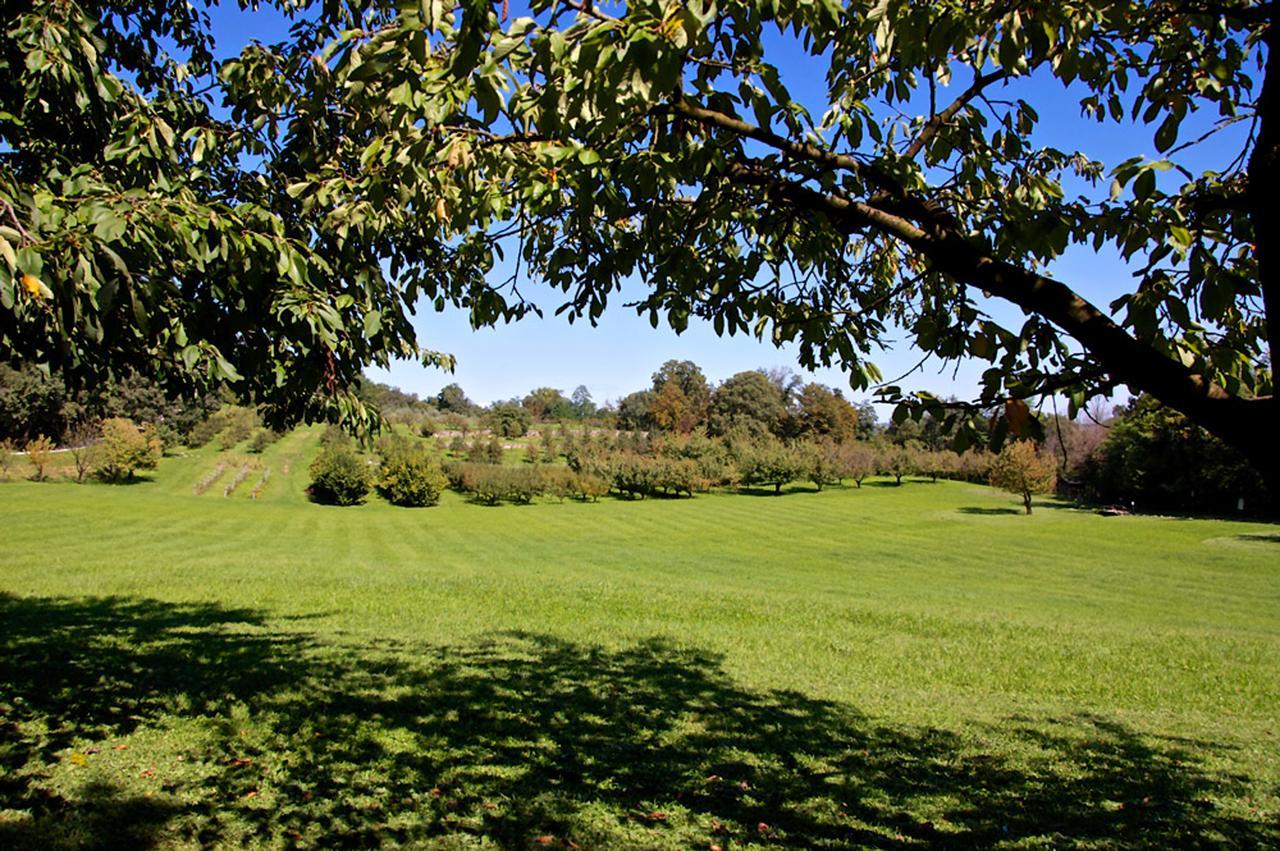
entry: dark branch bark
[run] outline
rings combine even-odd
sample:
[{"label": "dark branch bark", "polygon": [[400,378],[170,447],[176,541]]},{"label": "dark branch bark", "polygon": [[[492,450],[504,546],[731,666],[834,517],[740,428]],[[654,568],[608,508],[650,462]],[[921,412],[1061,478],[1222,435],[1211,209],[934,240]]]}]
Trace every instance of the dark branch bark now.
[{"label": "dark branch bark", "polygon": [[1278,14],[1273,7],[1270,28],[1266,38],[1268,54],[1263,85],[1257,108],[1259,123],[1258,136],[1248,164],[1248,202],[1254,231],[1253,240],[1267,324],[1269,354],[1274,371],[1280,351],[1280,212],[1276,209],[1275,192],[1280,183],[1280,62],[1276,48],[1280,39],[1275,20]]},{"label": "dark branch bark", "polygon": [[762,187],[777,199],[803,210],[823,214],[845,230],[872,227],[906,244],[930,261],[935,269],[1049,320],[1084,346],[1108,373],[1133,389],[1152,395],[1246,454],[1257,463],[1273,488],[1280,484],[1280,467],[1274,447],[1274,435],[1280,428],[1280,415],[1275,398],[1246,399],[1233,396],[1220,386],[1130,335],[1107,315],[1063,283],[990,256],[988,252],[960,234],[928,232],[910,220],[870,204],[820,193],[806,186],[739,163],[730,169],[731,177],[738,182]]},{"label": "dark branch bark", "polygon": [[1008,77],[1008,71],[1001,69],[984,75],[979,75],[970,86],[946,108],[929,119],[918,135],[904,151],[905,156],[912,159],[919,155],[943,127],[956,117],[956,115],[989,86]]}]

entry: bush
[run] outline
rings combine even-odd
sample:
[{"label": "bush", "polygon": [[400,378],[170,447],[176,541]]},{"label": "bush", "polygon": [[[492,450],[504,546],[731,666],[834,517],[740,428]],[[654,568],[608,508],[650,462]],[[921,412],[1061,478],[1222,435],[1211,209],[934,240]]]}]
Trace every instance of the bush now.
[{"label": "bush", "polygon": [[16,459],[15,450],[15,446],[10,438],[6,438],[0,441],[0,478],[8,479],[9,471]]},{"label": "bush", "polygon": [[254,433],[247,449],[250,453],[259,454],[264,451],[267,447],[278,441],[282,437],[281,433],[270,429],[260,428]]},{"label": "bush", "polygon": [[492,436],[484,448],[486,459],[490,464],[499,465],[503,463],[504,459],[504,448],[502,443],[497,436]]},{"label": "bush", "polygon": [[191,448],[199,448],[205,446],[216,437],[226,424],[225,417],[221,411],[200,422],[192,428],[186,439],[186,445]]},{"label": "bush", "polygon": [[227,424],[218,437],[220,446],[223,450],[228,450],[249,438],[253,432],[261,423],[256,411],[250,408],[232,407],[224,410]]},{"label": "bush", "polygon": [[162,453],[162,446],[158,437],[145,428],[140,428],[126,418],[109,418],[102,423],[100,440],[95,451],[94,465],[99,477],[107,481],[133,480],[135,470],[155,468]]},{"label": "bush", "polygon": [[47,477],[47,467],[51,463],[54,444],[50,439],[43,435],[38,435],[37,437],[27,442],[24,448],[29,462],[34,468],[33,480],[42,481]]},{"label": "bush", "polygon": [[310,472],[312,479],[309,492],[314,501],[343,506],[355,505],[363,502],[371,487],[370,476],[367,466],[348,443],[333,442],[323,448],[311,465]]},{"label": "bush", "polygon": [[394,505],[411,507],[435,506],[448,481],[438,462],[425,448],[398,441],[385,451],[379,473],[379,489],[386,499]]}]

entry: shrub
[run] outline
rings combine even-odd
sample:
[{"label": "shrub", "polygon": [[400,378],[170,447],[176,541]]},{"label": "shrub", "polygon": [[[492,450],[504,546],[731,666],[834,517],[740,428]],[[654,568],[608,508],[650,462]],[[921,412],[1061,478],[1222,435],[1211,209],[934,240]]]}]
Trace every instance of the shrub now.
[{"label": "shrub", "polygon": [[0,477],[8,480],[9,472],[16,458],[15,451],[15,447],[11,439],[7,438],[0,440]]},{"label": "shrub", "polygon": [[399,441],[384,452],[379,474],[379,489],[386,499],[394,505],[410,507],[420,507],[436,505],[443,490],[449,482],[436,459],[423,447],[410,444],[406,441]]},{"label": "shrub", "polygon": [[249,438],[260,421],[255,410],[248,408],[233,407],[225,409],[227,424],[219,436],[220,447],[224,450],[228,450]]},{"label": "shrub", "polygon": [[34,468],[33,480],[42,481],[46,478],[48,467],[52,460],[52,453],[54,449],[54,445],[51,440],[43,435],[38,435],[37,437],[28,441],[24,448],[29,462]]},{"label": "shrub", "polygon": [[351,442],[351,437],[338,426],[330,424],[325,427],[319,438],[319,442],[322,449],[341,446],[350,446]]},{"label": "shrub", "polygon": [[321,450],[310,466],[311,482],[309,492],[313,500],[324,503],[345,506],[360,504],[365,498],[371,488],[370,476],[367,467],[348,442],[332,443]]},{"label": "shrub", "polygon": [[101,428],[101,439],[97,446],[95,462],[98,476],[106,481],[132,480],[136,470],[154,468],[162,454],[162,446],[158,437],[148,429],[140,428],[131,421],[124,418],[110,418],[103,421]]},{"label": "shrub", "polygon": [[491,437],[487,444],[484,446],[486,459],[490,464],[499,465],[503,463],[504,459],[504,448],[502,443],[496,435]]},{"label": "shrub", "polygon": [[450,441],[447,448],[450,453],[455,456],[459,456],[465,454],[467,450],[467,446],[464,438],[460,434],[456,434]]},{"label": "shrub", "polygon": [[70,426],[64,436],[64,444],[72,456],[76,471],[76,483],[82,483],[96,461],[97,445],[100,438],[100,432],[96,423],[83,421]]},{"label": "shrub", "polygon": [[272,429],[260,428],[254,432],[247,449],[250,453],[259,454],[264,451],[267,447],[278,441],[283,434]]},{"label": "shrub", "polygon": [[206,445],[217,436],[220,431],[226,426],[226,416],[220,411],[196,424],[189,433],[186,440],[187,446],[191,448],[199,448]]},{"label": "shrub", "polygon": [[449,487],[458,492],[463,492],[467,489],[465,488],[466,470],[470,465],[466,463],[454,461],[450,461],[442,465],[442,471],[446,478]]}]

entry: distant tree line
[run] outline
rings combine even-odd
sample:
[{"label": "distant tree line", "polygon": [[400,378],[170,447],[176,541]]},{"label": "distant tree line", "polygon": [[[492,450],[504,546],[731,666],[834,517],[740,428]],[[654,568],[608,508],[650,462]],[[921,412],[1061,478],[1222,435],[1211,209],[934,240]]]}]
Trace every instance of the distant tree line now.
[{"label": "distant tree line", "polygon": [[[600,482],[623,496],[686,495],[711,487],[740,486],[779,490],[786,481],[807,480],[819,487],[881,473],[899,482],[910,476],[988,481],[994,457],[981,452],[955,453],[956,422],[926,414],[879,424],[872,404],[847,400],[840,390],[804,380],[787,369],[743,371],[713,385],[691,360],[668,360],[652,375],[649,386],[599,406],[584,385],[567,395],[553,387],[537,387],[523,397],[479,406],[454,382],[427,399],[369,379],[360,379],[354,392],[378,409],[392,428],[426,436],[449,431],[448,454],[475,464],[501,465],[505,457],[502,440],[523,437],[536,427],[542,443],[526,447],[526,461],[565,464],[573,474],[594,477],[578,496],[591,499]],[[1261,514],[1275,509],[1258,473],[1242,455],[1150,397],[1138,397],[1125,405],[1074,420],[1051,415],[1041,418],[1044,435],[1036,454],[1053,459],[1058,493],[1079,501],[1153,511]],[[245,442],[249,452],[261,452],[281,435],[263,426],[254,408],[237,405],[230,398],[176,396],[143,377],[127,377],[93,390],[70,392],[59,378],[35,368],[0,365],[0,455],[25,450],[34,465],[44,465],[58,447],[71,450],[79,481],[91,474],[114,478],[117,467],[89,450],[103,442],[105,422],[122,419],[144,434],[147,447],[200,446],[215,440],[223,450]],[[989,412],[994,427],[1000,412]]]}]

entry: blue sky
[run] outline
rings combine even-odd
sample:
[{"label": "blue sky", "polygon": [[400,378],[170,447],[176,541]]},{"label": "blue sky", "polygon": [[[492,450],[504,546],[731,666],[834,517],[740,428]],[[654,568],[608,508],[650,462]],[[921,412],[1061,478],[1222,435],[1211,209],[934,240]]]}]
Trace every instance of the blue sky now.
[{"label": "blue sky", "polygon": [[[370,376],[426,397],[456,380],[473,400],[484,403],[523,395],[535,386],[553,386],[567,393],[584,384],[598,403],[647,387],[657,366],[669,359],[687,359],[698,363],[713,383],[747,368],[786,366],[806,378],[848,390],[846,375],[836,368],[807,372],[800,370],[794,348],[781,348],[747,337],[717,337],[708,324],[693,320],[681,336],[662,325],[653,330],[647,319],[622,306],[627,297],[614,298],[597,328],[584,323],[573,325],[550,315],[557,303],[551,293],[542,303],[549,318],[530,317],[510,325],[472,331],[466,313],[451,309],[437,314],[424,304],[415,322],[423,346],[457,356],[456,373],[426,369],[415,363],[397,363],[390,370],[370,369]],[[1010,90],[1032,102],[1042,116],[1037,140],[1067,150],[1080,150],[1110,167],[1133,155],[1156,156],[1150,128],[1095,124],[1080,117],[1077,92],[1067,92],[1051,81],[1023,80]],[[1073,248],[1047,270],[1101,307],[1131,287],[1130,272],[1116,255]],[[221,55],[232,54],[251,39],[269,41],[283,37],[287,26],[272,10],[242,11],[232,5],[211,10]],[[768,52],[795,97],[819,114],[825,105],[824,80],[794,43],[773,37]],[[943,363],[931,362],[902,382],[904,388],[965,397],[974,396],[985,362]],[[891,335],[891,346],[872,358],[887,380],[895,379],[919,362],[921,354]],[[983,305],[995,318],[1015,328],[1021,325],[1020,311],[1004,302]],[[1198,152],[1189,164],[1207,168],[1231,158],[1212,148]],[[1186,128],[1206,127],[1215,116],[1192,116]],[[1231,136],[1227,145],[1237,151],[1239,136]],[[954,86],[965,86],[968,80],[956,79]],[[1183,139],[1194,131],[1184,128]],[[637,293],[644,283],[634,282]]]}]

